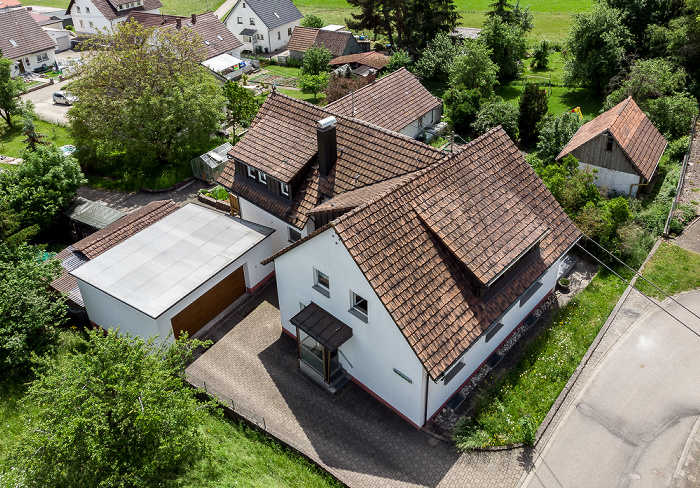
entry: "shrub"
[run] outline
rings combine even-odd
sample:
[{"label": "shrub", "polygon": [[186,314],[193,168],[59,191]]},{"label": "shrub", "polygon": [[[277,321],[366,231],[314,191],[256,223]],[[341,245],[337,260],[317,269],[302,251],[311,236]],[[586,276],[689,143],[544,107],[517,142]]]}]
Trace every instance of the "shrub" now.
[{"label": "shrub", "polygon": [[533,141],[538,134],[538,125],[547,112],[548,108],[548,99],[546,91],[540,88],[538,84],[532,84],[528,83],[525,87],[519,103],[519,112],[518,127],[521,140],[526,143]]},{"label": "shrub", "polygon": [[511,139],[517,140],[518,132],[518,121],[519,113],[518,108],[498,97],[488,101],[483,104],[477,114],[476,119],[471,126],[478,134],[482,134],[494,127],[501,125]]},{"label": "shrub", "polygon": [[468,90],[463,88],[455,87],[448,90],[445,94],[444,98],[447,117],[455,131],[462,133],[468,131],[471,124],[475,121],[476,115],[480,108],[481,99],[479,90]]},{"label": "shrub", "polygon": [[374,46],[374,50],[377,51],[384,51],[386,50],[386,46],[383,44],[379,42],[375,42]]},{"label": "shrub", "polygon": [[615,253],[621,260],[625,262],[631,267],[637,269],[644,261],[655,241],[655,237],[646,229],[634,222],[627,222],[618,228],[616,238],[614,244]]},{"label": "shrub", "polygon": [[308,14],[301,20],[301,26],[306,27],[315,28],[319,28],[323,27],[324,23],[322,19],[318,16],[313,14]]},{"label": "shrub", "polygon": [[567,111],[557,117],[551,116],[545,116],[542,123],[537,144],[537,150],[539,158],[541,158],[545,164],[550,164],[554,163],[557,156],[577,131],[583,122],[577,115]]},{"label": "shrub", "polygon": [[550,44],[547,40],[543,39],[534,47],[532,66],[539,68],[546,68],[549,64],[549,56],[551,52],[551,48]]},{"label": "shrub", "polygon": [[648,101],[645,110],[657,129],[668,139],[680,138],[688,133],[694,116],[698,114],[697,99],[686,93],[676,93],[676,94]]}]

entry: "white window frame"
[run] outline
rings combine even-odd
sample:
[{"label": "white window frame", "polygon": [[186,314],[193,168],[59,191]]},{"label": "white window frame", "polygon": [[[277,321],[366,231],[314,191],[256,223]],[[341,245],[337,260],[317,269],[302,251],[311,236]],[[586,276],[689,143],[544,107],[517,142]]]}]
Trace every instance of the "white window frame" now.
[{"label": "white window frame", "polygon": [[255,25],[255,20],[254,18],[250,18],[249,21],[250,21],[250,25]]},{"label": "white window frame", "polygon": [[241,24],[242,26],[243,22],[243,17],[237,17],[237,24]]},{"label": "white window frame", "polygon": [[251,166],[247,166],[247,176],[252,179],[257,180],[257,170]]},{"label": "white window frame", "polygon": [[267,174],[261,171],[258,171],[258,179],[259,183],[267,185]]},{"label": "white window frame", "polygon": [[94,28],[94,24],[91,20],[89,23],[89,26],[92,28]]},{"label": "white window frame", "polygon": [[258,41],[259,40],[264,40],[264,38],[263,34],[257,34]]},{"label": "white window frame", "polygon": [[39,62],[40,64],[40,62],[48,60],[48,56],[46,53],[36,54],[37,62]]},{"label": "white window frame", "polygon": [[[366,323],[368,322],[368,303],[367,299],[356,293],[350,290],[350,306],[349,313],[359,319]],[[360,306],[363,301],[365,310],[361,310]]]},{"label": "white window frame", "polygon": [[298,230],[291,227],[288,227],[288,243],[292,243],[296,242],[302,238],[301,232]]},{"label": "white window frame", "polygon": [[286,183],[281,183],[280,186],[280,190],[281,194],[285,196],[289,196],[289,185]]},{"label": "white window frame", "polygon": [[250,36],[243,36],[243,42],[247,43],[251,43],[252,41],[252,37]]}]

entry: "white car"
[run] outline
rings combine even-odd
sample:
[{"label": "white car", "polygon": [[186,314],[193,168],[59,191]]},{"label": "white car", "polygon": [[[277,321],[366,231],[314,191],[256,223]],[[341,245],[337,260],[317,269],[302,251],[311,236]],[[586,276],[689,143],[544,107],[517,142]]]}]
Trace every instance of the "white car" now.
[{"label": "white car", "polygon": [[53,103],[59,104],[72,105],[78,99],[74,95],[62,90],[53,94]]}]

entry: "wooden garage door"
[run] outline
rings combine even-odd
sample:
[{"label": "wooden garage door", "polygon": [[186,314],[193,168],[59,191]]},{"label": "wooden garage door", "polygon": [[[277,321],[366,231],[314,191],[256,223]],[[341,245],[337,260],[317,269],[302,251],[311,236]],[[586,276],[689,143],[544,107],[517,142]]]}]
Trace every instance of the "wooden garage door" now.
[{"label": "wooden garage door", "polygon": [[238,298],[244,294],[246,290],[243,269],[241,266],[199,298],[176,315],[171,320],[173,330],[176,338],[180,336],[181,331],[187,331],[190,337],[230,305]]}]

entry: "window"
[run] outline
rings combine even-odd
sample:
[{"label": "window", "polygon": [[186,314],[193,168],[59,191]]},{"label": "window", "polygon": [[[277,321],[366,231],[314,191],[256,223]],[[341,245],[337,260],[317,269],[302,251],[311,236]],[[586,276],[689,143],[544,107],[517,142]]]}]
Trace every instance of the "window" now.
[{"label": "window", "polygon": [[84,21],[82,20],[78,21],[80,22],[80,26],[83,27],[84,27]]},{"label": "window", "polygon": [[281,40],[281,31],[278,31],[278,40]]},{"label": "window", "polygon": [[81,8],[80,6],[76,6],[77,12],[77,13],[81,13]]},{"label": "window", "polygon": [[248,19],[250,20],[250,25],[255,25],[255,19],[253,18]]},{"label": "window", "polygon": [[124,6],[123,5],[119,5],[119,10],[123,10]]},{"label": "window", "polygon": [[353,315],[366,323],[368,319],[368,307],[367,300],[361,296],[351,291],[351,307],[349,312]]},{"label": "window", "polygon": [[243,18],[241,17],[237,17],[237,23],[239,24],[243,24]]},{"label": "window", "polygon": [[257,172],[254,167],[248,166],[247,167],[247,175],[248,177],[253,179],[257,179]]},{"label": "window", "polygon": [[243,42],[248,43],[252,42],[252,37],[250,36],[243,36]]},{"label": "window", "polygon": [[301,233],[297,230],[290,227],[288,229],[288,241],[291,243],[295,242],[301,239],[302,238]]},{"label": "window", "polygon": [[281,183],[280,190],[282,195],[287,196],[289,196],[289,188],[288,184],[284,183]]},{"label": "window", "polygon": [[613,143],[614,139],[613,139],[612,135],[608,135],[606,150],[607,152],[611,152],[613,147]]},{"label": "window", "polygon": [[90,14],[88,13],[90,13],[90,8],[88,7],[86,7],[86,13]]},{"label": "window", "polygon": [[260,171],[258,171],[258,181],[262,184],[266,184],[267,182],[267,176],[264,172]]},{"label": "window", "polygon": [[91,21],[90,20],[89,25],[92,29],[94,26],[93,22]]},{"label": "window", "polygon": [[242,3],[242,8],[246,8],[246,4],[244,3]]},{"label": "window", "polygon": [[292,33],[292,28],[288,28],[288,36],[291,37]]},{"label": "window", "polygon": [[320,293],[327,297],[330,297],[330,284],[329,277],[321,271],[314,269],[314,284],[313,288]]},{"label": "window", "polygon": [[264,38],[263,34],[257,34],[258,41],[259,40],[264,40]]},{"label": "window", "polygon": [[38,61],[36,62],[40,62],[48,60],[48,56],[46,53],[42,53],[36,56]]}]

